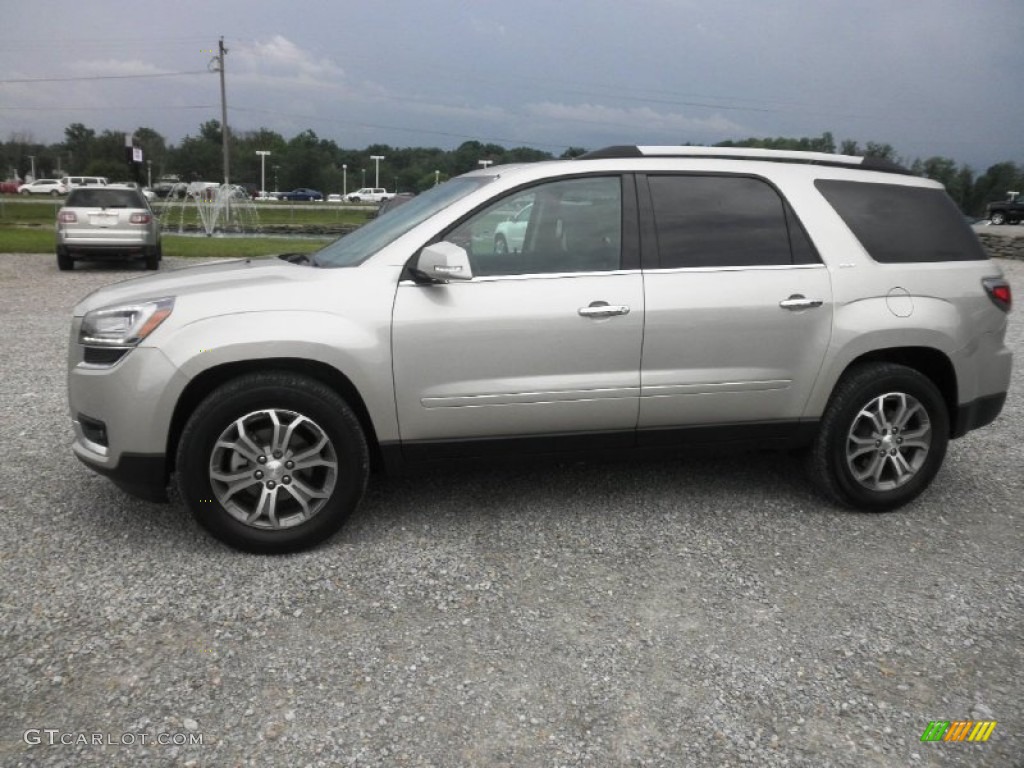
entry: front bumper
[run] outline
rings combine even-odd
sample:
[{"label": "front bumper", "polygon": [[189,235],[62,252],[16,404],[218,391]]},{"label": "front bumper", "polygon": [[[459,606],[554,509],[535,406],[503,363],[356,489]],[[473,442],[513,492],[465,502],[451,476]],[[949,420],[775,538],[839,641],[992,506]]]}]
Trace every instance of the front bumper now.
[{"label": "front bumper", "polygon": [[73,453],[88,467],[105,476],[130,493],[151,500],[165,500],[170,464],[167,454],[168,437],[174,408],[188,380],[159,349],[140,347],[132,350],[113,365],[95,365],[84,362],[84,348],[76,342],[81,319],[77,317],[73,325],[69,353],[68,394],[70,413],[74,430]]},{"label": "front bumper", "polygon": [[164,503],[168,501],[167,488],[169,476],[168,464],[164,455],[156,455],[148,456],[142,455],[122,454],[115,468],[96,463],[92,454],[82,450],[77,441],[72,447],[77,458],[86,466],[109,479],[119,488],[129,494],[147,501]]}]

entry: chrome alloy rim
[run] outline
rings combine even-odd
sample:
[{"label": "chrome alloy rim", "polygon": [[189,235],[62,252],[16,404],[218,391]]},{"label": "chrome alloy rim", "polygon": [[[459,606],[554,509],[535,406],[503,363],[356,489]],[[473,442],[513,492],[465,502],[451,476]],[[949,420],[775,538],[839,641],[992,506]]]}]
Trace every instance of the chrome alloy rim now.
[{"label": "chrome alloy rim", "polygon": [[905,393],[894,392],[879,396],[864,406],[854,419],[846,440],[846,458],[848,467],[856,481],[865,488],[875,491],[887,491],[899,488],[911,480],[924,464],[931,446],[932,429],[927,410],[916,398]]},{"label": "chrome alloy rim", "polygon": [[296,412],[279,409],[253,411],[231,423],[217,439],[210,458],[209,476],[214,494],[225,510],[240,522],[258,529],[279,529],[293,527],[309,520],[321,511],[335,488],[338,470],[337,457],[333,445],[324,430],[312,420]]}]

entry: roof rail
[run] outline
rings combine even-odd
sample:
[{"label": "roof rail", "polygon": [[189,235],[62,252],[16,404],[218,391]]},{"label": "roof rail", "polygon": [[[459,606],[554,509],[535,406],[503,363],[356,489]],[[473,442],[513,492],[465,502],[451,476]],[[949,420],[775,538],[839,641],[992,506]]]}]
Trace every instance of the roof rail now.
[{"label": "roof rail", "polygon": [[592,151],[578,157],[577,159],[605,159],[654,157],[665,158],[670,157],[720,159],[742,159],[813,164],[840,167],[855,167],[863,169],[894,173],[911,174],[909,170],[898,164],[882,158],[834,154],[819,152],[738,147],[676,146],[650,146],[616,145]]}]

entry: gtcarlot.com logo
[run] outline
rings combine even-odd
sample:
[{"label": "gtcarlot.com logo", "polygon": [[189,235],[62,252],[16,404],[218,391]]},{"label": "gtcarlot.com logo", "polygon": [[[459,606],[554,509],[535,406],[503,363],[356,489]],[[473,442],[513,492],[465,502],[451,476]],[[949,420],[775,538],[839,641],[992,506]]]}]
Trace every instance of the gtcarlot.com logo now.
[{"label": "gtcarlot.com logo", "polygon": [[93,732],[73,732],[56,729],[27,729],[23,735],[24,742],[31,746],[72,746],[129,746],[140,745],[149,746],[153,745],[168,746],[194,746],[203,744],[203,733],[193,732],[163,733],[154,734],[138,732],[111,733]]},{"label": "gtcarlot.com logo", "polygon": [[935,742],[939,741],[954,742],[987,742],[997,724],[997,721],[930,721],[921,737],[921,742]]}]

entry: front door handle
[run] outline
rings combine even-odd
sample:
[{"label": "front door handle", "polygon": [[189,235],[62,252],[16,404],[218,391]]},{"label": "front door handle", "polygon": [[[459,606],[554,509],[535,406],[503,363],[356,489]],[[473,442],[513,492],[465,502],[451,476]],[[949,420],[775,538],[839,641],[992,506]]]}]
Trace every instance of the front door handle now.
[{"label": "front door handle", "polygon": [[578,315],[585,317],[600,318],[621,315],[625,315],[630,312],[630,308],[625,305],[611,305],[603,301],[594,301],[589,306],[578,308]]},{"label": "front door handle", "polygon": [[800,294],[794,294],[779,303],[779,306],[790,311],[796,311],[805,309],[816,308],[822,306],[823,302],[822,300],[807,299],[806,297]]}]

